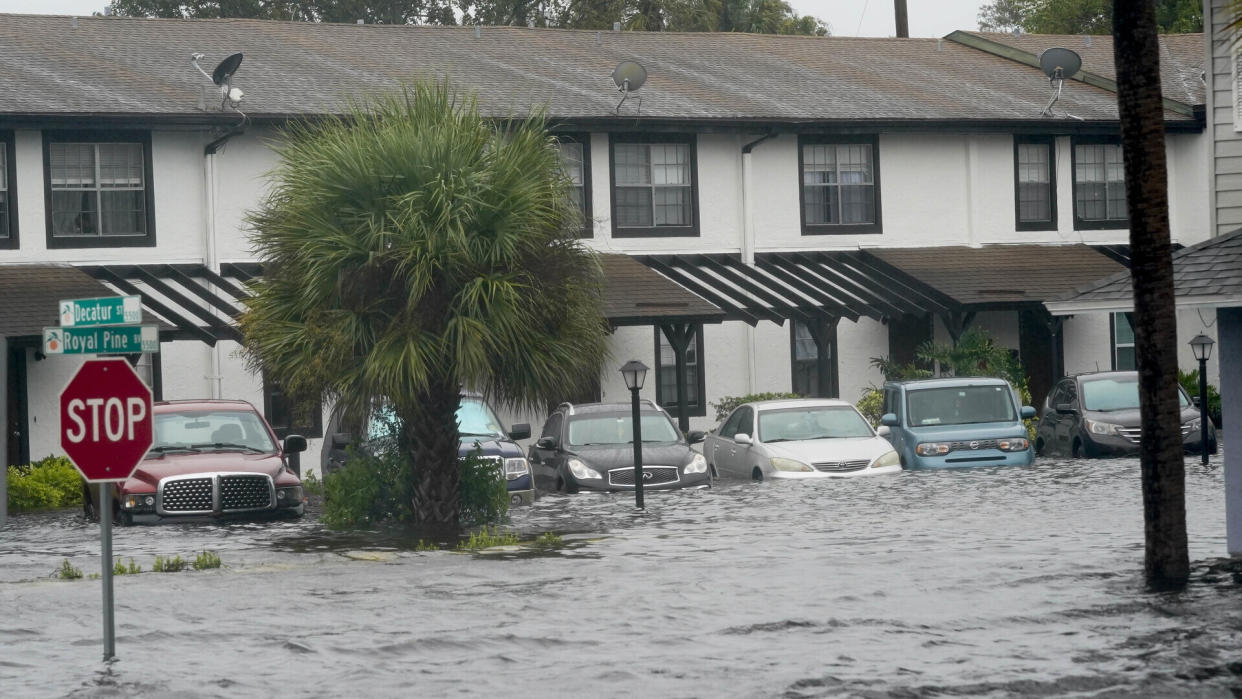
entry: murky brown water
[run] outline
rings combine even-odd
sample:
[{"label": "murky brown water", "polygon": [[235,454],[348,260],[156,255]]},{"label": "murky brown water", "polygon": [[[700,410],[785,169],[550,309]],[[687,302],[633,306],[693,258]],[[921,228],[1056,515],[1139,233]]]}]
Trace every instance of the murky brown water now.
[{"label": "murky brown water", "polygon": [[647,512],[636,513],[627,497],[546,495],[531,508],[515,510],[513,525],[523,533],[560,532],[566,546],[548,553],[420,553],[399,536],[327,533],[313,518],[288,523],[164,525],[116,530],[114,551],[149,570],[155,556],[216,550],[227,567],[221,570],[116,577],[117,661],[103,664],[99,581],[58,581],[51,577],[65,557],[85,572],[98,571],[98,530],[68,512],[14,516],[0,535],[0,696],[535,696],[542,697],[1097,696],[1239,696],[1242,691],[1242,564],[1225,560],[1223,489],[1219,457],[1208,467],[1188,461],[1187,501],[1194,580],[1186,593],[1154,594],[1142,589],[1142,516],[1137,460],[1039,462],[1031,468],[909,473],[868,479],[780,483],[722,482],[709,491],[649,494]]}]

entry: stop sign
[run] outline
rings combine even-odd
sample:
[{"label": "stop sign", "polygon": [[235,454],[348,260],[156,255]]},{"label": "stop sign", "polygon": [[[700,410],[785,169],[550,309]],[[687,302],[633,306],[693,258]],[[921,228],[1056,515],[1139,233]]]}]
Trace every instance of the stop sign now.
[{"label": "stop sign", "polygon": [[60,395],[61,447],[88,482],[124,481],[130,476],[150,448],[153,440],[152,393],[125,359],[97,359],[85,362],[67,384]]}]

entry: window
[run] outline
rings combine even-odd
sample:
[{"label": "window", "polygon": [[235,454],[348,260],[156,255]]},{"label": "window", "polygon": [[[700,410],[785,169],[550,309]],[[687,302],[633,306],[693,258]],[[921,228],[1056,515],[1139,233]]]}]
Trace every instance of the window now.
[{"label": "window", "polygon": [[14,138],[12,132],[0,131],[0,248],[17,248],[17,238],[16,197],[14,192],[16,175],[13,155],[14,149]]},{"label": "window", "polygon": [[582,218],[582,237],[588,238],[593,236],[593,226],[591,210],[590,183],[589,134],[575,135],[564,134],[558,136],[558,146],[565,172],[572,184],[571,197],[577,206]]},{"label": "window", "polygon": [[1016,230],[1056,230],[1055,171],[1055,159],[1054,140],[1049,137],[1015,137],[1015,174]]},{"label": "window", "polygon": [[669,236],[697,236],[696,150],[693,136],[644,134],[640,137],[613,135],[611,143],[613,199],[612,203],[613,233],[615,237]]},{"label": "window", "polygon": [[281,390],[280,386],[264,376],[264,410],[265,416],[278,438],[283,439],[289,435],[296,434],[309,438],[318,438],[323,436],[321,405],[316,401],[296,403]]},{"label": "window", "polygon": [[[655,327],[657,366],[656,371],[657,403],[667,409],[675,418],[679,415],[676,379],[676,354],[672,345],[661,328]],[[701,360],[703,349],[702,328],[701,324],[692,328],[685,356],[686,368],[686,394],[688,414],[692,416],[706,416],[704,397],[705,383]]]},{"label": "window", "polygon": [[149,134],[123,133],[44,132],[44,160],[47,210],[48,244],[50,248],[149,246],[155,245]]},{"label": "window", "polygon": [[1080,229],[1128,228],[1128,218],[1124,177],[1124,168],[1121,146],[1116,140],[1086,142],[1075,139],[1073,152],[1075,228]]},{"label": "window", "polygon": [[827,334],[826,359],[824,365],[828,372],[827,382],[821,386],[820,377],[820,365],[817,346],[810,327],[804,322],[792,319],[790,326],[791,338],[791,362],[792,392],[803,396],[826,397],[835,396],[837,392],[835,377],[836,366],[833,357],[836,340],[835,326],[826,327]]},{"label": "window", "polygon": [[1113,369],[1117,371],[1127,371],[1136,370],[1135,339],[1129,313],[1113,313],[1112,318],[1112,349]]},{"label": "window", "polygon": [[[732,438],[739,432],[744,418],[749,419],[751,408],[743,406],[736,409],[727,419],[721,428],[719,433],[722,438]],[[747,431],[743,433],[749,434]]]},{"label": "window", "polygon": [[880,232],[880,214],[878,141],[876,137],[804,137],[799,140],[799,164],[802,180],[801,194],[803,234],[819,234]]},{"label": "window", "polygon": [[549,438],[553,439],[553,446],[559,445],[562,417],[560,413],[553,413],[546,421],[541,432],[540,439]]}]

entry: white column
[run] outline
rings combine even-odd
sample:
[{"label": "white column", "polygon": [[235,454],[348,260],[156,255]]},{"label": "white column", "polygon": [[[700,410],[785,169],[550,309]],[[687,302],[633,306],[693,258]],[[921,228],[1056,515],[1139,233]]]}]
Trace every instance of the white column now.
[{"label": "white column", "polygon": [[[1242,368],[1237,361],[1219,361],[1223,427],[1220,439],[1224,465],[1224,483],[1226,506],[1227,551],[1231,556],[1242,556]],[[1217,310],[1219,333],[1217,340],[1217,358],[1236,358],[1242,356],[1242,307]]]}]

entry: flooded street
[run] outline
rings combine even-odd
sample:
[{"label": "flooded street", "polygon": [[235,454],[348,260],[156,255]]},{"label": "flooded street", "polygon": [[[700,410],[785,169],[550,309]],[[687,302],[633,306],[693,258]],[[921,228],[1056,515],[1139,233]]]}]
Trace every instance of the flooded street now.
[{"label": "flooded street", "polygon": [[1142,514],[1138,460],[1037,461],[1035,467],[928,472],[849,480],[756,483],[721,481],[708,491],[648,494],[645,514],[634,511],[631,496],[543,495],[533,507],[513,511],[513,526],[527,537],[551,530],[564,538],[559,549],[475,554],[414,551],[414,543],[378,534],[332,534],[313,518],[266,524],[179,524],[116,529],[114,552],[150,571],[155,556],[217,551],[225,569],[115,577],[117,661],[103,664],[99,580],[54,580],[64,558],[87,573],[99,571],[98,528],[67,512],[14,516],[0,535],[0,692],[6,696],[535,696],[594,697],[1041,696],[1238,696],[1242,681],[1242,564],[1226,561],[1221,456],[1206,467],[1187,460],[1187,506],[1193,576],[1188,592],[1144,592]]}]

